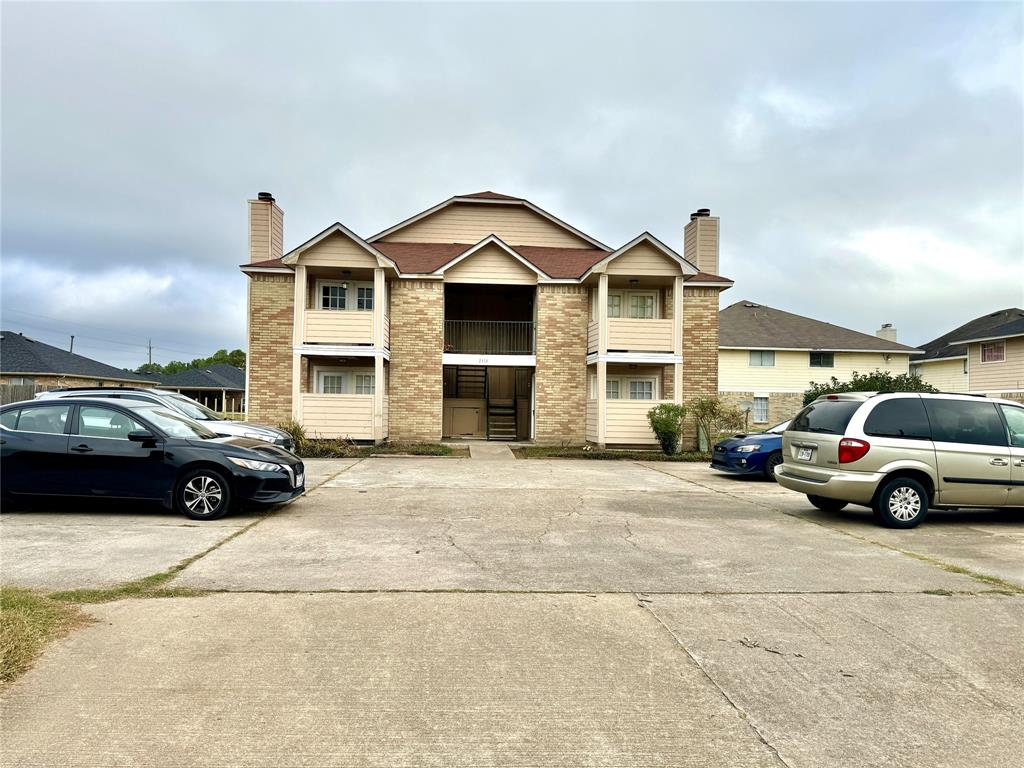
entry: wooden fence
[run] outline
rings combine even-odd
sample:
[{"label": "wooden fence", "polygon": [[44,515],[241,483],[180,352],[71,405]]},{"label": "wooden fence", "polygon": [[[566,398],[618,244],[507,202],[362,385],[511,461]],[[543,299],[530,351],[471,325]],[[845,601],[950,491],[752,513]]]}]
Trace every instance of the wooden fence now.
[{"label": "wooden fence", "polygon": [[[235,397],[229,396],[222,398],[220,392],[191,398],[220,414],[226,419],[245,420],[245,397]],[[53,389],[60,388],[51,385],[35,384],[0,384],[0,405],[27,400],[32,400],[38,393]]]}]

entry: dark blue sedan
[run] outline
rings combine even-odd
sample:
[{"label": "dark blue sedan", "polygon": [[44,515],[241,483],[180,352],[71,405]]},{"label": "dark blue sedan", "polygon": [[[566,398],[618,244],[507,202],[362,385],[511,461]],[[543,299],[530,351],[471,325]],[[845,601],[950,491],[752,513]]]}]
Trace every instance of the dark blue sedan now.
[{"label": "dark blue sedan", "polygon": [[739,434],[715,444],[712,454],[711,468],[728,473],[748,475],[760,475],[774,481],[774,468],[782,463],[782,441],[783,433],[789,425],[789,420],[777,425],[762,433],[745,435]]}]

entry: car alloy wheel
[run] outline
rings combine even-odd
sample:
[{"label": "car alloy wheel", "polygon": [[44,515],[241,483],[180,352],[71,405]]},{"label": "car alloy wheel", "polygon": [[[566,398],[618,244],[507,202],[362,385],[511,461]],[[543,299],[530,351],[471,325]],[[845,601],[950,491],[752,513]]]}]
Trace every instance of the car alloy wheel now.
[{"label": "car alloy wheel", "polygon": [[219,482],[208,475],[200,475],[191,479],[185,486],[183,490],[183,500],[185,505],[191,512],[206,516],[214,512],[221,504],[223,497],[223,491]]}]

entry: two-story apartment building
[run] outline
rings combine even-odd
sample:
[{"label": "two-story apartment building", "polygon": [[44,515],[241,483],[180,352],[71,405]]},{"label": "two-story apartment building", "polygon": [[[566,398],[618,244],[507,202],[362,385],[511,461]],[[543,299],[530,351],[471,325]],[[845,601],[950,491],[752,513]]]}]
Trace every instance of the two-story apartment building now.
[{"label": "two-story apartment building", "polygon": [[614,249],[522,198],[485,192],[453,197],[365,239],[336,222],[284,254],[284,213],[269,192],[249,201],[250,262],[240,267],[249,277],[248,414],[253,420],[274,423],[295,419],[311,434],[357,440],[435,441],[446,437],[533,440],[543,443],[654,444],[645,414],[654,405],[717,392],[718,298],[733,283],[718,275],[719,222],[706,208],[693,213],[683,233],[684,256],[646,232]]},{"label": "two-story apartment building", "polygon": [[821,383],[835,377],[841,381],[849,380],[854,372],[865,374],[878,370],[899,374],[908,374],[910,354],[919,351],[896,341],[896,329],[887,323],[872,335],[749,301],[739,301],[719,312],[719,387],[722,399],[738,407],[749,403],[750,423],[766,426],[792,418],[802,407],[803,394],[813,382]]},{"label": "two-story apartment building", "polygon": [[911,359],[911,370],[921,376],[923,380],[943,391],[964,392],[1024,401],[1024,309],[1012,308],[989,313],[974,319],[943,335],[921,346],[923,353]]}]

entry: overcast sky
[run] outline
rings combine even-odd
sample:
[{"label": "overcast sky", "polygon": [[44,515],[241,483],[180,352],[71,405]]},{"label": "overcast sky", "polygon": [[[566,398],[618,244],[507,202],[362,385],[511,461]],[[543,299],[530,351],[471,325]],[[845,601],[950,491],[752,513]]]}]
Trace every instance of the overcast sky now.
[{"label": "overcast sky", "polygon": [[1024,206],[1022,202],[1022,15],[1021,4],[488,4],[4,4],[2,36],[2,325],[62,346],[76,333],[75,351],[132,368],[146,360],[146,339],[153,338],[155,362],[194,357],[245,344],[245,279],[236,267],[247,259],[246,199],[271,190],[285,211],[286,250],[338,220],[365,237],[454,194],[493,190],[527,198],[613,247],[647,229],[679,250],[689,211],[706,206],[722,218],[722,273],[736,280],[721,304],[748,299],[867,332],[884,322],[897,324],[902,342],[921,343],[987,311],[1024,305]]}]

